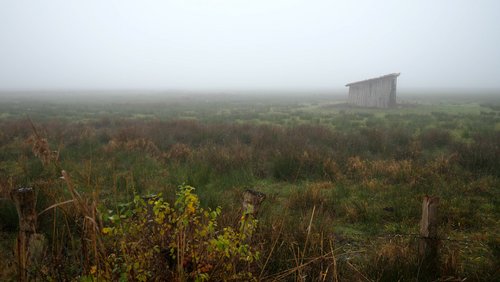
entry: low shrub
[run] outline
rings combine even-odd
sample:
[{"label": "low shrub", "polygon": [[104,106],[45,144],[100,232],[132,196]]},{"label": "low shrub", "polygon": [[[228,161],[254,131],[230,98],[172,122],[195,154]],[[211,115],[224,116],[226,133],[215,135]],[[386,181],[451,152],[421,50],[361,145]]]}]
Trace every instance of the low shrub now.
[{"label": "low shrub", "polygon": [[109,223],[102,231],[107,249],[103,267],[96,266],[91,269],[91,276],[108,280],[130,279],[136,281],[148,281],[158,276],[171,281],[198,281],[247,280],[252,279],[252,274],[248,269],[254,261],[259,258],[259,254],[248,242],[255,229],[256,222],[251,215],[241,217],[239,230],[229,227],[220,228],[217,223],[217,218],[221,212],[220,207],[214,210],[201,208],[198,197],[193,193],[194,187],[182,185],[179,189],[175,203],[171,205],[158,196],[145,200],[137,195],[131,205],[124,205],[125,209],[112,214],[108,217]]}]

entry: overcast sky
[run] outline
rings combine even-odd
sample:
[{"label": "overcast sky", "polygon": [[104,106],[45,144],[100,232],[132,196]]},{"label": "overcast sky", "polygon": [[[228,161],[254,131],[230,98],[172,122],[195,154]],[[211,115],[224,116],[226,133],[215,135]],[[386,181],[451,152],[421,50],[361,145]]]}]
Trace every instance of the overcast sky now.
[{"label": "overcast sky", "polygon": [[319,89],[342,88],[346,83],[394,72],[402,72],[398,83],[401,88],[500,88],[500,1],[473,0],[365,1],[303,0],[202,0],[155,1],[101,0],[48,0],[42,1],[0,0],[0,89],[182,89],[186,90],[265,89]]}]

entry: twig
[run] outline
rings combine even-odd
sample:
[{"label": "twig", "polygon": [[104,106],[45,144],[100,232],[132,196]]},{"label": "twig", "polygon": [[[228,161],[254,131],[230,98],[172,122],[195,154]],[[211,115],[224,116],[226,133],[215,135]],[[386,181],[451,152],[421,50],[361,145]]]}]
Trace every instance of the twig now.
[{"label": "twig", "polygon": [[69,200],[62,202],[54,204],[45,209],[39,213],[38,212],[38,216],[39,216],[48,211],[59,206],[70,203],[75,201],[75,199],[70,199],[72,200]]},{"label": "twig", "polygon": [[348,261],[346,261],[347,265],[348,265],[354,269],[357,273],[367,281],[371,281],[369,282],[373,281],[369,279],[365,276],[353,265]]},{"label": "twig", "polygon": [[310,261],[307,262],[290,269],[279,272],[275,274],[264,277],[263,276],[263,280],[269,279],[272,278],[277,279],[281,279],[296,272],[296,271],[300,270],[308,265],[313,263],[319,260],[327,258],[330,254],[330,252],[323,255],[310,260]]},{"label": "twig", "polygon": [[272,246],[270,253],[269,253],[259,275],[259,281],[262,276],[267,265],[269,261],[271,256],[273,253],[275,249],[275,247],[281,235],[283,229],[284,223],[284,219],[281,224],[280,229],[278,233],[278,235]]},{"label": "twig", "polygon": [[302,264],[305,254],[307,247],[308,242],[312,227],[312,222],[314,217],[315,211],[315,206],[314,204],[313,208],[309,224],[307,228],[307,234],[305,243],[303,248],[301,260],[301,264]]}]

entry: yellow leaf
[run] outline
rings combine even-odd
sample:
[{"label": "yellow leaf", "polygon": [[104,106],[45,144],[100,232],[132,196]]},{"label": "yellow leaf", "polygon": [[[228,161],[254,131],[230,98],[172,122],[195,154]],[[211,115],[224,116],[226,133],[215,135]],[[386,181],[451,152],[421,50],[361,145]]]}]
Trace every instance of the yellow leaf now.
[{"label": "yellow leaf", "polygon": [[102,233],[105,234],[111,233],[113,230],[113,228],[109,227],[105,227],[102,229]]}]

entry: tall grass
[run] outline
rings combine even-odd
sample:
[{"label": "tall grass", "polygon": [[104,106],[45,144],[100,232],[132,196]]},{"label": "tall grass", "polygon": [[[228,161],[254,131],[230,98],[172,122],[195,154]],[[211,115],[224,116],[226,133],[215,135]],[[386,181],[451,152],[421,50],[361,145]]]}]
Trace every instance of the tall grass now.
[{"label": "tall grass", "polygon": [[[202,122],[196,120],[140,120],[109,117],[87,122],[45,121],[33,126],[24,120],[8,120],[0,122],[0,170],[6,178],[0,180],[3,192],[25,184],[35,187],[38,193],[39,230],[48,236],[49,246],[43,267],[38,270],[38,277],[55,280],[90,279],[91,277],[119,278],[114,271],[130,278],[151,277],[165,270],[165,265],[172,264],[167,276],[180,280],[233,265],[231,273],[264,280],[298,280],[299,281],[408,281],[418,276],[418,258],[414,250],[415,239],[407,235],[417,233],[421,197],[429,193],[442,198],[440,231],[458,241],[442,241],[440,270],[444,278],[491,281],[499,276],[495,268],[499,260],[496,235],[498,230],[500,195],[498,132],[493,130],[496,118],[489,115],[462,117],[462,123],[453,122],[454,116],[438,113],[429,116],[389,114],[384,119],[367,113],[347,113],[329,118],[328,124],[292,123],[288,126],[250,122]],[[196,187],[199,211],[215,210],[221,205],[222,211],[218,216],[217,231],[209,238],[223,240],[236,234],[241,216],[240,195],[248,187],[268,194],[258,218],[258,224],[250,242],[244,242],[261,256],[252,257],[252,262],[233,261],[232,257],[207,272],[200,271],[216,260],[215,251],[202,248],[191,226],[183,229],[181,237],[159,236],[159,224],[149,237],[140,232],[151,227],[140,219],[148,220],[149,200],[140,205],[141,217],[134,216],[134,199],[156,199],[162,193],[162,205],[175,206],[179,183]],[[214,261],[194,266],[182,265],[184,261],[161,257],[162,251],[145,256],[156,244],[170,250],[165,244],[181,247],[182,238],[194,240],[192,246]],[[1,205],[2,231],[8,234],[17,228],[11,205]],[[121,223],[136,224],[143,228],[130,235]],[[454,134],[458,130],[468,133],[469,138]],[[216,237],[227,228],[229,237]],[[182,249],[183,257],[189,256],[190,248]],[[201,227],[211,222],[208,218],[201,221]],[[232,251],[238,258],[244,250]],[[112,233],[110,227],[124,232]],[[136,260],[140,265],[137,267],[130,262]],[[255,113],[240,113],[254,117]]]}]

